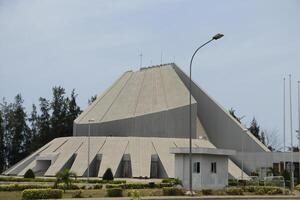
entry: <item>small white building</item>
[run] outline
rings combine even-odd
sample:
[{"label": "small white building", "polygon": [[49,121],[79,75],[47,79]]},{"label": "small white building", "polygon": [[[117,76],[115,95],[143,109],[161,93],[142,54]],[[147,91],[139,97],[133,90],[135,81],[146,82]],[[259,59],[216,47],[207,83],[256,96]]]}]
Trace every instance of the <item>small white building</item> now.
[{"label": "small white building", "polygon": [[[193,184],[193,189],[197,190],[200,189],[220,189],[225,187],[228,183],[228,155],[234,155],[236,151],[230,150],[211,148],[198,148],[192,147],[192,160],[193,170],[192,174]],[[189,147],[182,147],[180,148],[170,148],[170,153],[175,154],[175,177],[180,179],[183,183],[183,187],[187,189],[189,188]]]}]

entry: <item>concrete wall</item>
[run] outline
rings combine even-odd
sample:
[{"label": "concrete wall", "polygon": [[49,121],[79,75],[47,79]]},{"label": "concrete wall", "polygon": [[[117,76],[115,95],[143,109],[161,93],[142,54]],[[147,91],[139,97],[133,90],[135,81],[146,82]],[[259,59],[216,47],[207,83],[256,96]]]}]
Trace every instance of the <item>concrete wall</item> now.
[{"label": "concrete wall", "polygon": [[[181,107],[172,109],[145,115],[138,116],[131,118],[119,120],[105,122],[99,123],[92,123],[90,126],[90,130],[91,136],[128,136],[151,137],[189,138],[189,106],[183,106]],[[89,128],[87,124],[77,124],[74,121],[74,136],[87,136]],[[193,103],[192,108],[192,137],[196,139],[196,115],[197,105]]]},{"label": "concrete wall", "polygon": [[[197,154],[192,156],[193,163],[200,162],[200,174],[193,173],[193,189],[220,189],[225,187],[228,183],[228,156],[212,155],[205,155]],[[175,176],[181,180],[185,189],[189,187],[189,154],[175,154]],[[216,161],[217,169],[217,173],[211,173],[211,163]]]},{"label": "concrete wall", "polygon": [[[244,151],[251,152],[260,152],[269,151],[266,147],[249,132],[245,133],[242,126],[230,115],[228,111],[218,104],[200,88],[197,84],[193,82],[192,85],[192,94],[194,98],[197,102],[197,114],[207,134],[209,139],[216,147],[226,149],[233,149],[238,151],[242,151],[242,140],[244,143]],[[179,68],[175,65],[172,65],[177,73],[186,86],[189,87],[189,77]],[[234,161],[234,155],[233,158]]]},{"label": "concrete wall", "polygon": [[[237,162],[241,163],[243,159],[245,167],[244,166],[245,171],[249,173],[257,170],[260,168],[266,168],[273,167],[273,163],[288,162],[292,161],[291,160],[291,153],[289,152],[238,152],[236,156],[236,158]],[[293,160],[296,164],[296,162],[300,162],[300,153],[298,152],[293,152]]]}]

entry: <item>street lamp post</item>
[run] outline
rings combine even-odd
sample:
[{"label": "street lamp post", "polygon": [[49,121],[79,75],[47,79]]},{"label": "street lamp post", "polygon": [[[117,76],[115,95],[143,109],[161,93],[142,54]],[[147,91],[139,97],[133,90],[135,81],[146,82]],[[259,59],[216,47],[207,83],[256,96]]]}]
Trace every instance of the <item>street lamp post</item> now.
[{"label": "street lamp post", "polygon": [[[244,179],[244,155],[245,157],[244,152],[244,147],[245,149],[244,145],[245,147],[244,136],[245,135],[241,134],[241,138],[242,148],[242,162],[241,177],[242,182]],[[245,134],[246,135],[248,130],[246,129],[247,128],[243,129],[243,131]]]},{"label": "street lamp post", "polygon": [[192,95],[192,64],[194,57],[199,50],[206,45],[214,40],[217,40],[223,37],[224,35],[220,33],[219,33],[215,35],[211,38],[211,39],[197,48],[193,54],[190,61],[190,65],[189,84],[189,190],[191,195],[193,194],[192,189],[192,120],[191,122],[192,116],[192,107],[191,103]]},{"label": "street lamp post", "polygon": [[89,167],[90,165],[90,126],[92,122],[93,124],[94,120],[95,119],[89,119],[88,122],[89,122],[88,125],[88,152],[87,159],[88,157],[87,168],[87,180],[89,183],[90,171]]}]

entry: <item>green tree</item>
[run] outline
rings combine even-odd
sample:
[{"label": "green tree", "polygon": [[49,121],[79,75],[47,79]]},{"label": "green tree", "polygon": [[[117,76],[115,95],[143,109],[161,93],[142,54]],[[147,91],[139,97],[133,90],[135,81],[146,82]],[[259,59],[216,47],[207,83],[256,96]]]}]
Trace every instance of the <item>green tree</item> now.
[{"label": "green tree", "polygon": [[257,122],[255,118],[253,118],[251,122],[250,127],[248,129],[257,139],[261,141],[260,132],[260,127]]},{"label": "green tree", "polygon": [[65,89],[59,86],[53,88],[53,95],[51,103],[52,114],[51,117],[51,139],[58,138],[56,137],[66,136],[67,128],[66,119],[67,121],[67,113],[68,107],[67,102],[67,98],[65,98]]},{"label": "green tree", "polygon": [[0,174],[3,170],[4,172],[5,166],[5,151],[4,134],[4,120],[2,110],[0,110],[0,160],[3,162],[0,162]]},{"label": "green tree", "polygon": [[69,169],[65,169],[61,171],[56,174],[56,178],[55,187],[57,187],[59,183],[64,183],[66,187],[66,188],[64,186],[64,189],[67,189],[71,188],[72,182],[72,178],[70,177],[75,177],[76,179],[76,173],[71,172]]},{"label": "green tree", "polygon": [[38,123],[38,119],[39,117],[37,113],[37,109],[34,103],[32,106],[32,111],[28,120],[30,124],[30,129],[31,143],[27,143],[27,149],[29,149],[29,153],[33,152],[39,148],[39,136]]},{"label": "green tree", "polygon": [[37,144],[40,144],[36,147],[38,148],[47,143],[51,140],[52,137],[50,135],[50,113],[49,115],[50,108],[50,104],[48,100],[44,98],[40,97],[39,100],[40,111],[41,113],[39,117],[38,115],[38,119],[37,124],[39,132],[37,137],[36,140]]},{"label": "green tree", "polygon": [[95,95],[91,96],[91,97],[88,101],[89,106],[90,105],[97,99],[97,95]]},{"label": "green tree", "polygon": [[236,112],[232,107],[229,111],[230,115],[240,123],[241,123],[240,119],[241,120],[240,118],[236,116],[235,112]]},{"label": "green tree", "polygon": [[80,108],[77,104],[76,100],[77,96],[77,94],[75,94],[75,89],[73,89],[71,93],[71,94],[70,98],[67,98],[68,109],[66,117],[66,120],[65,120],[67,124],[66,123],[67,129],[66,136],[72,136],[73,134],[73,122],[78,116],[81,112],[82,112]]},{"label": "green tree", "polygon": [[23,100],[21,94],[18,94],[15,98],[15,100],[13,104],[12,109],[9,113],[8,125],[9,133],[11,137],[11,144],[9,150],[9,164],[14,164],[19,161],[26,156],[26,148],[25,144],[27,139],[29,130],[27,124],[26,125],[27,116],[23,106]]}]

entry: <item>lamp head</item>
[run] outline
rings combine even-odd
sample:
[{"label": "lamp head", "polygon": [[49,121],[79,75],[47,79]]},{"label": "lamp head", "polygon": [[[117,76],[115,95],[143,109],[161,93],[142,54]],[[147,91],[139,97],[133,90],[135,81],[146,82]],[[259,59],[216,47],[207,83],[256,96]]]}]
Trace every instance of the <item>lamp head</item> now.
[{"label": "lamp head", "polygon": [[212,37],[212,39],[217,40],[223,37],[224,35],[220,33],[218,33]]}]

